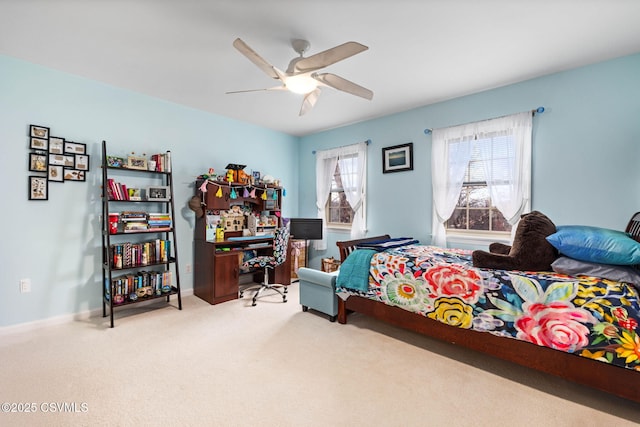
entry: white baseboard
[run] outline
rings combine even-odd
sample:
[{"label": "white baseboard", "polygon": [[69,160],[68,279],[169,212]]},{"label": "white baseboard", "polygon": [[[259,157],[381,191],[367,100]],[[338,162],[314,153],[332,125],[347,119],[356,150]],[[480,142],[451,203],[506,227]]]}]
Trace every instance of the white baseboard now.
[{"label": "white baseboard", "polygon": [[[77,321],[85,320],[96,317],[102,316],[102,307],[97,308],[80,312],[61,315],[18,324],[0,327],[0,337],[15,334],[22,334],[39,329]],[[185,297],[193,295],[193,288],[181,291],[181,296]],[[156,300],[152,300],[147,302],[150,303],[156,302]]]},{"label": "white baseboard", "polygon": [[27,322],[17,324],[8,326],[0,327],[0,336],[2,336],[27,333],[35,330],[81,320],[85,320],[102,315],[102,308],[96,308],[96,309],[81,311],[83,312],[73,313]]}]

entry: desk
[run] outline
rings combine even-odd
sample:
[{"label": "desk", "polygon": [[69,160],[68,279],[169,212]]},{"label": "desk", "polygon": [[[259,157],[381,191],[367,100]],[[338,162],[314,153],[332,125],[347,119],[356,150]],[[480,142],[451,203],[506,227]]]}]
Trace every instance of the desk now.
[{"label": "desk", "polygon": [[[239,284],[239,275],[244,274],[252,274],[255,282],[260,283],[264,271],[255,271],[246,273],[240,272],[241,260],[244,252],[251,250],[257,251],[258,255],[271,255],[273,250],[273,236],[267,237],[256,236],[252,238],[243,238],[236,240],[213,241],[194,239],[194,294],[213,305],[238,298]],[[289,255],[285,263],[275,268],[275,273],[270,275],[270,282],[289,285],[291,281],[290,270],[292,266]],[[291,253],[289,248],[286,253]]]}]

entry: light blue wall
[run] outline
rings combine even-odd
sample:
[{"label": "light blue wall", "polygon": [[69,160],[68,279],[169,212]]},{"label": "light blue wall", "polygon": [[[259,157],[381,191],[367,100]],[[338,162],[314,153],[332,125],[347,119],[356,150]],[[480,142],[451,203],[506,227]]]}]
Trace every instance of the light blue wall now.
[{"label": "light blue wall", "polygon": [[[423,134],[424,128],[438,128],[496,117],[544,106],[547,110],[534,118],[533,155],[532,208],[544,212],[557,224],[586,224],[623,230],[630,216],[640,209],[640,170],[637,166],[640,155],[640,55],[633,55],[516,84],[305,137],[301,139],[300,158],[300,188],[313,188],[315,180],[314,157],[311,150],[326,149],[370,139],[368,169],[368,223],[369,235],[389,233],[393,236],[411,236],[430,243],[431,225],[431,137]],[[381,174],[381,148],[407,142],[414,142],[414,171],[389,174]],[[348,238],[343,232],[329,235],[328,251],[310,251],[311,264],[319,265],[319,258],[331,255],[338,257],[333,241]],[[300,196],[300,215],[315,216],[315,198],[312,192],[302,192]]]},{"label": "light blue wall", "polygon": [[[193,262],[192,244],[194,215],[185,205],[194,192],[193,183],[197,176],[212,167],[220,172],[229,162],[247,164],[247,170],[258,170],[280,179],[288,192],[283,204],[283,216],[296,216],[298,203],[298,138],[185,107],[6,57],[0,55],[0,137],[3,159],[0,174],[3,187],[1,216],[3,227],[0,249],[2,264],[0,288],[0,326],[21,323],[86,311],[100,306],[101,296],[100,171],[100,142],[106,139],[110,153],[118,155],[150,153],[172,150],[176,207],[176,221],[182,288],[191,289],[193,277],[185,272],[185,265]],[[87,144],[91,162],[87,182],[50,183],[49,201],[27,201],[27,179],[28,127],[30,123],[50,127],[52,135]],[[20,278],[31,278],[32,293],[19,294]]]},{"label": "light blue wall", "polygon": [[[113,154],[148,153],[170,149],[173,153],[177,216],[176,220],[183,289],[192,288],[192,276],[185,273],[185,264],[193,260],[192,241],[193,214],[185,205],[192,193],[194,177],[212,167],[220,171],[228,162],[238,162],[281,179],[286,189],[284,216],[315,217],[315,150],[331,148],[370,139],[368,170],[368,235],[388,233],[394,236],[412,236],[429,242],[431,231],[430,137],[423,130],[476,121],[544,106],[547,111],[534,119],[533,168],[533,208],[545,212],[558,224],[588,224],[621,229],[633,212],[640,209],[640,171],[637,167],[640,139],[640,55],[635,55],[520,83],[301,138],[291,136],[192,109],[9,58],[0,55],[0,136],[3,158],[0,174],[3,184],[1,217],[4,230],[0,256],[3,261],[0,277],[0,327],[95,309],[100,306],[100,172],[100,141],[106,140]],[[38,124],[51,127],[53,135],[88,144],[92,167],[86,183],[50,183],[49,202],[27,201],[27,125]],[[414,171],[382,175],[381,148],[407,142],[414,142]],[[331,233],[327,252],[310,251],[311,266],[318,267],[322,256],[336,255],[334,241],[349,238],[345,233]],[[33,289],[29,294],[19,294],[19,279],[31,278]]]}]

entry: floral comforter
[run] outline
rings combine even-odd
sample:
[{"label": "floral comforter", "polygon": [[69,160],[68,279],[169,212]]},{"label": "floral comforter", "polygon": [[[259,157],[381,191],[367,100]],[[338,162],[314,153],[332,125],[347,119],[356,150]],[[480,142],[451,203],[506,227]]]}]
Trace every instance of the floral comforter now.
[{"label": "floral comforter", "polygon": [[409,245],[374,254],[370,262],[369,288],[367,292],[350,289],[344,284],[337,291],[365,296],[457,327],[487,332],[524,341],[631,369],[640,371],[640,300],[638,291],[633,285],[585,276],[574,277],[548,272],[534,272],[479,269],[472,266],[470,250],[446,249],[431,246]]}]

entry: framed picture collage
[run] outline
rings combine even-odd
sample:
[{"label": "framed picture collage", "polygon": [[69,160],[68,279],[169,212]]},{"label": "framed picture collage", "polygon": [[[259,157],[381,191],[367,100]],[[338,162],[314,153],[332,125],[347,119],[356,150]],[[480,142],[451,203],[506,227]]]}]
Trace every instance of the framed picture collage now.
[{"label": "framed picture collage", "polygon": [[29,175],[28,186],[28,200],[48,200],[49,183],[63,183],[69,181],[85,181],[90,167],[90,157],[87,153],[86,144],[68,141],[61,137],[51,136],[49,127],[34,125],[29,125],[29,147],[28,170],[39,175]]}]

